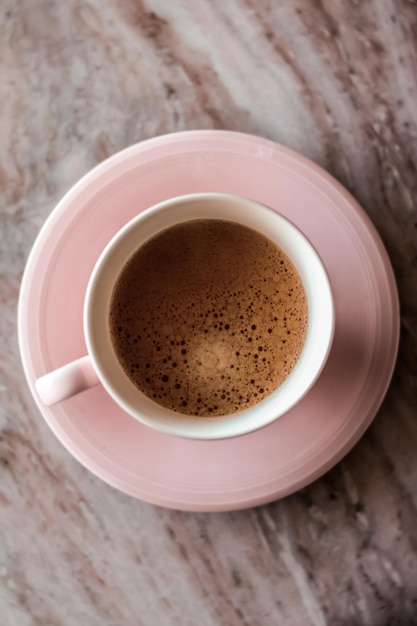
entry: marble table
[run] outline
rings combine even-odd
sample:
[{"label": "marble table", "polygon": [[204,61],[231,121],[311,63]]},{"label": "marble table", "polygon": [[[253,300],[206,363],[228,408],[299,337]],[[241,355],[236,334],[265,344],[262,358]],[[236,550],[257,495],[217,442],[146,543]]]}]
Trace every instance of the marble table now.
[{"label": "marble table", "polygon": [[[417,624],[417,105],[417,4],[412,0],[359,2],[355,0],[229,0],[83,0],[2,1],[0,8],[0,216],[0,344],[0,626],[145,626],[404,625]],[[392,385],[372,426],[349,454],[321,479],[286,499],[247,511],[209,514],[184,513],[156,507],[121,494],[91,474],[68,454],[45,424],[26,385],[16,342],[16,308],[20,282],[28,252],[47,215],[70,186],[94,165],[124,147],[161,133],[204,128],[238,130],[270,138],[301,152],[331,172],[358,199],[377,228],[390,255],[398,283],[402,310],[400,351]]]}]

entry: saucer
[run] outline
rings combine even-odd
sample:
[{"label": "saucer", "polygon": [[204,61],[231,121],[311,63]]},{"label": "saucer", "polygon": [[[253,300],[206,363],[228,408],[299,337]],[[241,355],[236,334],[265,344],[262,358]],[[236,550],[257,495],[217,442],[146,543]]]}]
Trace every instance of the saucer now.
[{"label": "saucer", "polygon": [[[399,335],[399,311],[396,287],[389,259],[374,226],[350,194],[327,173],[307,159],[271,141],[249,135],[223,131],[190,131],[150,139],[120,152],[95,168],[69,191],[48,218],[32,249],[22,281],[18,317],[19,342],[26,377],[41,413],[56,436],[75,458],[107,483],[139,499],[162,506],[191,511],[223,511],[256,506],[285,496],[312,482],[338,462],[358,440],[374,418],[389,385],[396,358]],[[144,209],[170,197],[196,192],[220,192],[244,196],[274,208],[300,228],[316,248],[328,272],[335,300],[336,322],[334,341],[326,366],[313,388],[296,407],[267,427],[244,436],[220,441],[194,441],[166,435],[144,426],[119,408],[100,385],[50,408],[40,405],[33,386],[36,378],[86,353],[82,324],[84,295],[90,273],[104,246],[123,225]],[[141,197],[132,196],[132,187],[140,179]],[[117,207],[113,198],[117,190]]]}]

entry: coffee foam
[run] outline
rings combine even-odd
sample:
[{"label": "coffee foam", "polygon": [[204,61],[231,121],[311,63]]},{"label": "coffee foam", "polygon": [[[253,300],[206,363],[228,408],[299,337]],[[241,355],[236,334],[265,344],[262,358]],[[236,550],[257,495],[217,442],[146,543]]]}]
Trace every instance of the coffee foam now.
[{"label": "coffee foam", "polygon": [[113,293],[110,314],[110,325],[114,349],[127,375],[140,390],[160,404],[178,412],[199,417],[225,415],[249,408],[270,394],[286,379],[299,357],[305,340],[308,318],[306,295],[298,273],[285,254],[266,237],[244,226],[218,220],[199,220],[176,226],[156,236],[136,252],[122,271]]}]

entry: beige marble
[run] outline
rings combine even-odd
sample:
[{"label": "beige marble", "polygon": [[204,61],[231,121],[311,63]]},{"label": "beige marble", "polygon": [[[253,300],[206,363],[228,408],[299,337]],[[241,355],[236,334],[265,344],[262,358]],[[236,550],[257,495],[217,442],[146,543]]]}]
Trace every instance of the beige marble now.
[{"label": "beige marble", "polygon": [[[417,80],[417,3],[412,0],[146,0],[3,0],[0,4],[0,346],[0,626],[196,626],[417,625]],[[53,205],[80,176],[105,157],[141,139],[168,132],[195,128],[224,128],[249,132],[277,140],[307,155],[335,175],[361,202],[382,236],[396,271],[402,307],[402,338],[394,381],[373,425],[352,452],[322,479],[292,497],[254,510],[225,514],[188,514],[157,508],[123,495],[90,474],[66,452],[42,420],[25,383],[17,348],[15,315],[20,280],[30,246]]]}]

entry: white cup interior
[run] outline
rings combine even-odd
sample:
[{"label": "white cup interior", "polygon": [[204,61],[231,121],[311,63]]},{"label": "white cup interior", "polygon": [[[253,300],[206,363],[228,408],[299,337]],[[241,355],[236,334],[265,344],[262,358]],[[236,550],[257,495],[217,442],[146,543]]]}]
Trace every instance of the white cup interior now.
[{"label": "white cup interior", "polygon": [[[270,208],[247,199],[221,194],[194,194],[165,201],[147,210],[132,220],[116,234],[101,255],[92,273],[87,290],[84,309],[84,326],[86,343],[99,377],[106,390],[123,409],[147,425],[169,434],[200,439],[217,439],[240,435],[265,426],[288,411],[306,394],[318,377],[329,353],[334,329],[334,306],[328,277],[319,256],[304,235],[286,219]],[[135,251],[154,235],[178,223],[205,218],[233,221],[256,230],[275,242],[291,259],[299,273],[305,288],[308,304],[308,330],[302,353],[290,375],[272,394],[251,408],[227,416],[208,418],[187,416],[162,407],[137,389],[124,372],[113,350],[108,320],[111,296],[115,282],[126,262]]]}]

